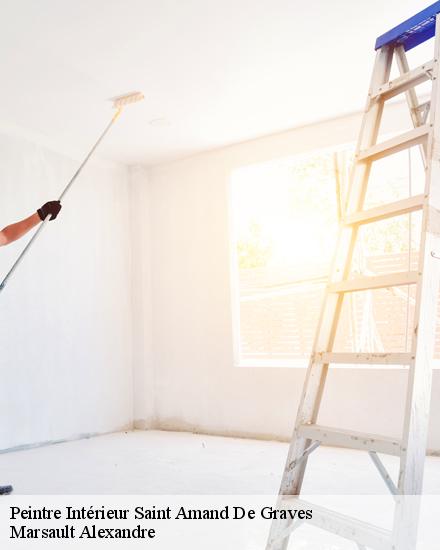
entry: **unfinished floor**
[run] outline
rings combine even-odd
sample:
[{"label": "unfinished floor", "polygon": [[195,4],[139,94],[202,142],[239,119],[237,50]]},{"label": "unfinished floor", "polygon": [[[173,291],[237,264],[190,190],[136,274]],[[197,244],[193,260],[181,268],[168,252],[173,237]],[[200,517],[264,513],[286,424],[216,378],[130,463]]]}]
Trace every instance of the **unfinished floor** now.
[{"label": "unfinished floor", "polygon": [[[13,483],[16,494],[252,494],[273,494],[277,493],[288,447],[285,443],[227,438],[194,434],[157,431],[131,431],[111,434],[32,449],[0,454],[0,483]],[[303,491],[309,494],[386,494],[387,490],[366,453],[343,449],[323,447],[311,456]],[[426,463],[425,494],[440,494],[440,458],[428,457]],[[394,457],[383,457],[384,462],[392,473],[397,472],[398,462]]]}]

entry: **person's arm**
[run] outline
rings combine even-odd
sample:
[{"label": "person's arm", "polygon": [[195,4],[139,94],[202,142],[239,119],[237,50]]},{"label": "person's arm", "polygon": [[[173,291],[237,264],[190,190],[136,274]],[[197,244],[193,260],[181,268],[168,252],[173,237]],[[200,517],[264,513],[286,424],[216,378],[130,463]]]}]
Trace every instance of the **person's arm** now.
[{"label": "person's arm", "polygon": [[16,223],[6,226],[0,233],[0,247],[11,243],[25,235],[29,231],[43,220],[50,214],[53,221],[56,218],[61,208],[61,205],[59,201],[50,201],[44,205],[36,212],[30,216]]},{"label": "person's arm", "polygon": [[41,219],[36,211],[34,214],[23,220],[13,224],[6,226],[0,233],[0,246],[6,245],[20,238],[24,235],[30,230],[41,222]]}]

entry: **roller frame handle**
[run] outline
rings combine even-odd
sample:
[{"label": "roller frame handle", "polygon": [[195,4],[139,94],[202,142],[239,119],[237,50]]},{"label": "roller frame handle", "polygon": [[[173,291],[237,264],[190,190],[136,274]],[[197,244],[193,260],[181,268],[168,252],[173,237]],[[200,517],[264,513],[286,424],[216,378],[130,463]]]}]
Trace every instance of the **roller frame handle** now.
[{"label": "roller frame handle", "polygon": [[[58,200],[61,203],[73,184],[92,155],[121,113],[123,109],[118,109],[106,127],[79,167],[62,192]],[[39,226],[14,263],[0,284],[0,293],[3,291],[7,283],[15,271],[46,226],[52,215],[50,213]]]}]

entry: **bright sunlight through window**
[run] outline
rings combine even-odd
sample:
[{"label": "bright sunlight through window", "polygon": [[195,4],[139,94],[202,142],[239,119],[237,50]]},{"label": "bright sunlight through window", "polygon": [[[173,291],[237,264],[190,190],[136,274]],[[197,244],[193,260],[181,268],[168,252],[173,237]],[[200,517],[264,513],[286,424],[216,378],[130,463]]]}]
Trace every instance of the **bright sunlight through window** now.
[{"label": "bright sunlight through window", "polygon": [[[236,363],[241,366],[307,366],[338,232],[339,222],[343,218],[353,147],[336,152],[326,151],[241,168],[232,173],[231,184],[233,238],[233,274]],[[410,286],[349,293],[344,300],[341,320],[334,349],[340,351],[363,352],[406,351],[410,349],[415,297]],[[420,227],[420,211],[361,227],[359,242],[353,260],[351,278],[361,275],[377,275],[417,268]],[[424,170],[417,147],[374,163],[364,207],[373,207],[423,192]],[[440,357],[440,344],[435,354]]]}]

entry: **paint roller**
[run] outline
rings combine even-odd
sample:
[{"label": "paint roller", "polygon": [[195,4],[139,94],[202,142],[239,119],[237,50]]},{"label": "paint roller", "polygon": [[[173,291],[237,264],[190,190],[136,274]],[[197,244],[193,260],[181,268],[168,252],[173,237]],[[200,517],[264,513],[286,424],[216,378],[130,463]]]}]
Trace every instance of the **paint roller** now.
[{"label": "paint roller", "polygon": [[[113,107],[116,111],[100,136],[74,174],[62,192],[58,200],[62,202],[67,193],[92,155],[122,112],[125,107],[131,104],[136,103],[144,99],[143,93],[137,91],[114,97],[109,100],[113,102]],[[36,240],[43,230],[47,223],[51,217],[50,213],[40,225],[31,238],[13,265],[0,284],[0,293],[4,288],[8,281]]]}]

